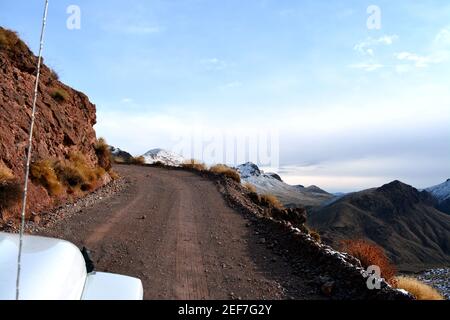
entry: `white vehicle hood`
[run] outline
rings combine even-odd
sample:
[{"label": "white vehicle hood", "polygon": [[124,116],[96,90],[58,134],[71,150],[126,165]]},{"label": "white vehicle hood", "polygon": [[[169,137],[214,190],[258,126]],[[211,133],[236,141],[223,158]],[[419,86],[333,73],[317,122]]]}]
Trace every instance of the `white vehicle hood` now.
[{"label": "white vehicle hood", "polygon": [[[19,298],[22,300],[33,300],[37,299],[48,300],[79,300],[82,295],[84,286],[86,282],[87,274],[84,260],[78,248],[72,244],[66,241],[33,236],[25,236],[23,243],[20,284],[20,294]],[[19,244],[19,236],[15,234],[0,233],[0,300],[15,299],[16,293],[17,259]]]}]

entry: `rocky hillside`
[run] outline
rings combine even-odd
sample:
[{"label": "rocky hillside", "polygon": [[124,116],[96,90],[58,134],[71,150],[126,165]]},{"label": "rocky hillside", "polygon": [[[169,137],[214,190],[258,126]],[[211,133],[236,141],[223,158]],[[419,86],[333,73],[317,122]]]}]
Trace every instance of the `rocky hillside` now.
[{"label": "rocky hillside", "polygon": [[319,231],[322,235],[322,239],[338,248],[342,240],[363,238],[375,242],[386,250],[391,260],[403,271],[415,271],[429,267],[448,266],[450,262],[450,216],[434,208],[435,202],[431,195],[425,191],[421,192],[414,188],[399,181],[395,181],[381,187],[351,194],[343,197],[327,206],[311,212],[308,218],[308,224]]},{"label": "rocky hillside", "polygon": [[[33,162],[45,159],[66,159],[71,151],[83,155],[88,165],[95,166],[98,161],[94,147],[96,141],[96,134],[93,127],[96,122],[96,108],[83,93],[77,91],[60,82],[56,73],[44,64],[41,71],[33,145]],[[10,172],[17,181],[23,180],[23,174],[33,95],[36,71],[37,58],[20,38],[13,32],[0,27],[0,166],[5,170]],[[51,198],[43,187],[33,183],[30,188],[30,196],[31,210],[39,210],[51,203]],[[1,216],[5,219],[5,211]]]},{"label": "rocky hillside", "polygon": [[302,186],[293,186],[286,183],[275,173],[267,173],[259,169],[259,167],[253,163],[249,162],[241,165],[236,168],[240,174],[243,182],[253,185],[260,194],[271,194],[275,196],[287,207],[300,207],[298,206],[309,208],[320,206],[336,197],[315,186],[311,186],[306,188]]}]

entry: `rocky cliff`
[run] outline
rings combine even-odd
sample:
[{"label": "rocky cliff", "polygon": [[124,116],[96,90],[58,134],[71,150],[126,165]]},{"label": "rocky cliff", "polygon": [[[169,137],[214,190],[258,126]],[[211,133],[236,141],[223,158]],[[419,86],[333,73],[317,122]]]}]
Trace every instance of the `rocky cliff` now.
[{"label": "rocky cliff", "polygon": [[[60,82],[56,73],[44,64],[41,69],[41,75],[38,93],[37,109],[33,145],[33,161],[45,159],[63,159],[68,157],[69,152],[78,152],[84,155],[88,164],[94,166],[98,160],[95,152],[96,134],[93,127],[96,122],[96,108],[83,93],[79,92]],[[0,27],[0,165],[6,170],[10,170],[18,181],[23,181],[25,159],[36,73],[37,58],[20,38],[13,32]],[[51,203],[51,199],[43,187],[33,184],[30,189],[30,210],[38,210],[47,206]]]}]

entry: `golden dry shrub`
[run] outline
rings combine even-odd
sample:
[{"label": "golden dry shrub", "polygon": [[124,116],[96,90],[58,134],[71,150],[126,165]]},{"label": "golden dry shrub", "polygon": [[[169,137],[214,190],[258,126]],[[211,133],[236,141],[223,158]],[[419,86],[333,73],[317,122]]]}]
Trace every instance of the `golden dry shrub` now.
[{"label": "golden dry shrub", "polygon": [[241,182],[241,178],[240,175],[237,170],[223,164],[218,164],[213,166],[208,170],[211,172],[216,174],[223,175],[230,178],[235,181],[239,183]]},{"label": "golden dry shrub", "polygon": [[133,157],[131,160],[131,164],[138,165],[145,165],[146,162],[144,157],[142,156],[138,156],[140,157]]},{"label": "golden dry shrub", "polygon": [[309,230],[309,234],[315,241],[320,243],[321,241],[321,237],[318,231],[311,229]]},{"label": "golden dry shrub", "polygon": [[189,159],[191,160],[186,160],[182,165],[183,168],[199,171],[206,171],[207,169],[206,165],[202,162],[194,159]]},{"label": "golden dry shrub", "polygon": [[392,283],[393,287],[398,289],[402,289],[407,291],[416,297],[417,300],[444,300],[444,298],[437,290],[415,278],[403,276],[398,276],[393,278]]},{"label": "golden dry shrub", "polygon": [[60,194],[63,190],[62,184],[60,182],[56,174],[54,167],[54,162],[49,160],[43,160],[32,164],[31,166],[30,175],[32,180],[44,186],[51,195],[56,195]]},{"label": "golden dry shrub", "polygon": [[264,194],[259,198],[261,198],[261,202],[266,205],[279,209],[284,209],[284,207],[277,197],[271,194]]},{"label": "golden dry shrub", "polygon": [[367,269],[370,266],[378,266],[381,271],[381,275],[385,280],[389,282],[396,274],[396,270],[387,257],[383,248],[377,245],[362,239],[358,239],[356,240],[346,240],[342,241],[342,250],[360,260],[362,266]]},{"label": "golden dry shrub", "polygon": [[120,178],[120,176],[116,171],[112,170],[111,171],[110,169],[109,174],[112,180],[116,180]]},{"label": "golden dry shrub", "polygon": [[0,182],[4,182],[12,180],[14,177],[13,173],[8,167],[1,163],[0,164]]},{"label": "golden dry shrub", "polygon": [[90,166],[83,155],[78,152],[71,152],[69,155],[69,159],[56,162],[54,169],[59,181],[73,190],[79,189],[83,191],[88,191],[94,189],[98,185],[100,178],[107,172],[101,167],[94,167]]},{"label": "golden dry shrub", "polygon": [[110,171],[112,167],[112,157],[111,153],[110,148],[105,139],[100,137],[94,146],[94,148],[98,161],[98,165],[107,171]]},{"label": "golden dry shrub", "polygon": [[53,99],[57,102],[59,103],[63,103],[64,101],[68,100],[69,96],[69,94],[64,89],[58,88],[53,88],[50,94]]},{"label": "golden dry shrub", "polygon": [[251,193],[257,193],[257,190],[255,186],[247,182],[242,185]]},{"label": "golden dry shrub", "polygon": [[16,180],[12,171],[7,167],[0,162],[0,210],[7,209],[12,206],[16,204],[20,201],[22,193],[22,187],[20,183]]},{"label": "golden dry shrub", "polygon": [[26,52],[28,47],[27,46],[19,37],[16,32],[0,27],[0,50],[8,50],[13,52],[20,53]]}]

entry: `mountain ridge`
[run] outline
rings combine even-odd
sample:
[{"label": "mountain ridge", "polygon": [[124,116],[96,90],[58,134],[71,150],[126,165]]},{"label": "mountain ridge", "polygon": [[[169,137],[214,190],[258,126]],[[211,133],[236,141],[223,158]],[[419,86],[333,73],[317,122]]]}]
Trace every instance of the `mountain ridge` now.
[{"label": "mountain ridge", "polygon": [[369,189],[347,195],[324,207],[311,212],[308,217],[308,224],[319,231],[325,241],[339,248],[341,240],[363,238],[375,242],[384,248],[390,258],[401,270],[414,271],[429,267],[444,266],[450,264],[450,216],[436,209],[431,195],[399,181],[394,181],[377,188]]}]

